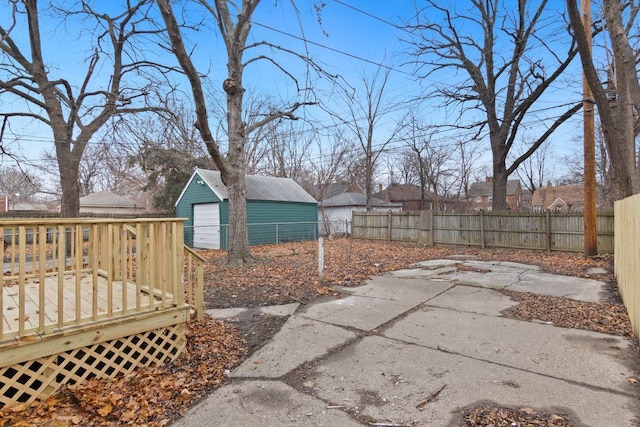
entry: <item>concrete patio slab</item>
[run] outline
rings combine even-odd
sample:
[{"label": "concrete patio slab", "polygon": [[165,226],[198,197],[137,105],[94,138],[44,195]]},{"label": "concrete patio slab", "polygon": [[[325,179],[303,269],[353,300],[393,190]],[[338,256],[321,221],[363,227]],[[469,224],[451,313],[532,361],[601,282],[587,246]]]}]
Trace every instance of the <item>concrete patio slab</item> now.
[{"label": "concrete patio slab", "polygon": [[272,340],[254,354],[240,366],[230,374],[231,377],[276,378],[281,377],[304,363],[323,355],[357,337],[353,332],[327,324],[298,316],[292,316]]},{"label": "concrete patio slab", "polygon": [[298,427],[335,426],[354,427],[362,425],[338,409],[332,409],[327,407],[326,403],[297,391],[284,383],[277,381],[243,381],[226,385],[219,389],[208,399],[204,400],[190,411],[188,416],[178,421],[174,426],[205,426],[228,427],[251,426],[294,426]]}]

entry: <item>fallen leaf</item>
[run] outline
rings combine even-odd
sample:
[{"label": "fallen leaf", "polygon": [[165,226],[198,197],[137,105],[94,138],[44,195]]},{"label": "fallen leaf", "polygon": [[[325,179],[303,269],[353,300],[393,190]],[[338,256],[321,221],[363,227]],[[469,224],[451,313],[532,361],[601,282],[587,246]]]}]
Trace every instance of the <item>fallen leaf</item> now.
[{"label": "fallen leaf", "polygon": [[113,407],[111,404],[109,404],[102,406],[98,411],[98,412],[101,416],[105,417],[112,411]]},{"label": "fallen leaf", "polygon": [[23,403],[18,403],[20,404],[13,405],[7,409],[11,412],[12,412],[16,413],[24,411],[27,406],[27,405]]}]

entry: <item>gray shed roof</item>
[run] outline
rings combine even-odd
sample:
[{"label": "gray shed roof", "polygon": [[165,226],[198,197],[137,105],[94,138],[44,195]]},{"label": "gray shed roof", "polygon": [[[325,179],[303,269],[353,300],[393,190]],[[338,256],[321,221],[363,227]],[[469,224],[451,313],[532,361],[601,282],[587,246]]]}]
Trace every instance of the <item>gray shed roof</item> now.
[{"label": "gray shed roof", "polygon": [[[366,195],[361,193],[343,193],[325,200],[321,202],[321,206],[326,207],[336,207],[359,206],[366,206]],[[386,202],[373,196],[370,200],[370,205],[373,207],[386,207],[391,208],[398,207],[402,207],[402,203],[396,203]]]},{"label": "gray shed roof", "polygon": [[112,207],[135,208],[137,204],[125,197],[114,193],[104,191],[100,191],[80,198],[80,207]]},{"label": "gray shed roof", "polygon": [[[317,201],[312,197],[298,184],[293,179],[289,178],[272,177],[251,175],[246,175],[247,199],[252,200],[286,201],[290,202],[317,203]],[[223,200],[228,199],[228,192],[226,187],[222,182],[220,172],[204,169],[197,169],[196,172],[217,195]]]}]

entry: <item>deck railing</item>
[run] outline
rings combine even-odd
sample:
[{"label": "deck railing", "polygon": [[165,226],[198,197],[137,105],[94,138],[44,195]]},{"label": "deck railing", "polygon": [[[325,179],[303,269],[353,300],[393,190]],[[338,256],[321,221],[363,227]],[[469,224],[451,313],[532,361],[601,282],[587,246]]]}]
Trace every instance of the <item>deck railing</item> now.
[{"label": "deck railing", "polygon": [[185,267],[183,280],[184,288],[185,302],[193,307],[194,313],[196,320],[203,320],[204,315],[203,308],[203,295],[204,273],[204,265],[206,261],[192,249],[185,245],[184,247],[185,259]]},{"label": "deck railing", "polygon": [[[88,323],[192,304],[198,317],[202,317],[202,259],[189,251],[184,252],[182,219],[155,219],[44,219],[3,221],[0,225],[0,237],[4,247],[2,286],[0,297],[1,318],[0,327],[0,341],[10,338],[27,339],[29,335],[39,335],[61,331],[65,328],[82,326]],[[185,270],[185,258],[189,263]]]}]

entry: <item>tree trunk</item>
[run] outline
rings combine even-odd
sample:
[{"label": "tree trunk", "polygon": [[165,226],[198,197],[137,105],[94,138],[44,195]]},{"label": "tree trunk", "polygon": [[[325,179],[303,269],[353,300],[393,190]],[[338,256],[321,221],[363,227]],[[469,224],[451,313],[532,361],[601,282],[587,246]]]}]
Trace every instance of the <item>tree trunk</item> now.
[{"label": "tree trunk", "polygon": [[232,40],[227,40],[228,60],[227,66],[229,77],[223,82],[223,89],[227,95],[227,113],[228,135],[229,142],[228,146],[227,163],[229,167],[221,170],[221,178],[227,188],[229,197],[229,228],[227,262],[233,265],[237,265],[252,260],[249,244],[248,234],[246,204],[246,158],[245,149],[246,139],[245,124],[242,119],[243,111],[243,99],[244,89],[242,85],[242,50],[243,42],[240,47]]},{"label": "tree trunk", "polygon": [[633,195],[636,191],[636,181],[635,152],[633,130],[633,112],[627,85],[624,83],[624,79],[618,79],[618,96],[614,111],[613,117],[615,124],[615,130],[610,150],[612,176],[614,183],[614,200],[619,200]]},{"label": "tree trunk", "polygon": [[[63,218],[79,218],[80,208],[80,191],[79,168],[83,150],[77,145],[75,141],[65,142],[70,140],[71,130],[65,124],[57,123],[52,124],[56,153],[62,196],[61,194],[60,215]],[[70,148],[73,142],[75,149]],[[56,121],[55,118],[52,122]]]},{"label": "tree trunk", "polygon": [[631,92],[632,86],[637,85],[637,75],[633,66],[630,76],[626,63],[635,59],[627,57],[625,47],[629,50],[629,43],[622,24],[622,6],[617,2],[606,1],[605,6],[605,16],[613,50],[615,69],[615,87],[618,92],[614,102],[608,105],[613,109],[613,117],[616,131],[614,137],[617,141],[612,148],[619,150],[618,157],[611,165],[617,191],[617,200],[633,195],[638,191],[635,151],[634,130],[633,99]]},{"label": "tree trunk", "polygon": [[239,265],[252,259],[249,248],[247,225],[246,198],[246,187],[244,171],[235,169],[228,178],[226,185],[228,189],[229,199],[229,214],[228,247],[227,259],[228,263],[234,265]]},{"label": "tree trunk", "polygon": [[228,104],[229,150],[227,161],[230,167],[221,171],[221,178],[228,190],[229,214],[229,229],[227,263],[234,265],[242,264],[252,259],[250,251],[248,236],[246,202],[246,182],[245,178],[246,162],[244,148],[246,138],[242,118],[242,90],[235,93],[227,92]]},{"label": "tree trunk", "polygon": [[496,135],[494,133],[491,137],[493,163],[493,167],[492,198],[493,196],[492,209],[495,211],[500,211],[507,210],[508,206],[506,196],[506,192],[508,176],[506,165],[506,147],[502,144],[503,138],[500,134]]},{"label": "tree trunk", "polygon": [[59,162],[60,172],[60,180],[62,193],[60,215],[63,218],[78,218],[79,216],[80,205],[79,200],[80,190],[78,182],[78,178],[77,169],[67,169],[66,171],[62,171],[63,165],[68,162],[61,161]]},{"label": "tree trunk", "polygon": [[371,199],[373,182],[373,159],[372,146],[371,141],[369,141],[366,155],[365,168],[365,185],[366,207],[367,212],[371,211]]},{"label": "tree trunk", "polygon": [[591,53],[588,48],[585,28],[582,24],[575,0],[567,0],[567,9],[576,42],[578,46],[584,74],[593,93],[594,100],[597,105],[605,144],[610,160],[611,191],[609,196],[613,201],[621,199],[631,195],[637,190],[637,179],[633,130],[633,116],[630,115],[632,102],[629,90],[630,85],[626,79],[638,79],[635,75],[631,76],[624,72],[626,68],[624,64],[625,58],[624,51],[619,44],[625,42],[626,38],[620,36],[621,27],[619,22],[621,10],[617,1],[605,1],[605,15],[614,53],[614,60],[616,76],[615,82],[610,82],[612,87],[605,89],[596,70]]},{"label": "tree trunk", "polygon": [[498,166],[497,168],[494,163],[492,188],[493,193],[492,194],[493,198],[492,207],[493,211],[503,211],[509,208],[507,203],[506,194],[508,176],[504,164]]}]

